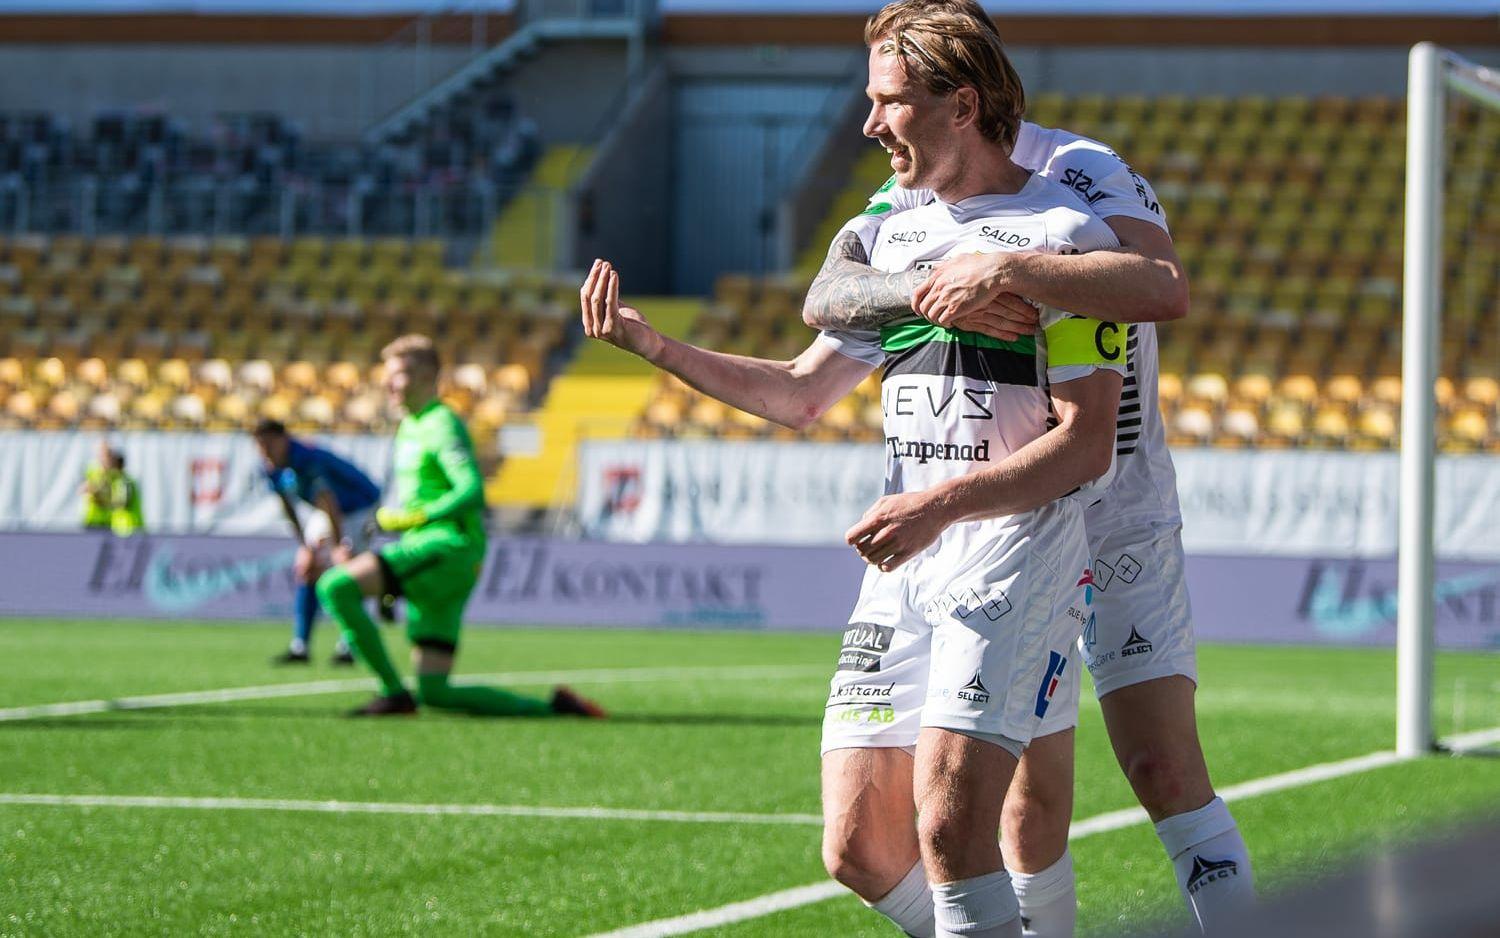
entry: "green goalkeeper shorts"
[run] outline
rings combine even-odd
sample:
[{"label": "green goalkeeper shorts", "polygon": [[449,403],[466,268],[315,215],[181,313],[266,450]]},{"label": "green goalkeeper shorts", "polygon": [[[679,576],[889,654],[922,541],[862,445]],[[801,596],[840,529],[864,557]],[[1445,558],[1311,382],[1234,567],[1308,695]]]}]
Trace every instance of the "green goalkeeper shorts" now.
[{"label": "green goalkeeper shorts", "polygon": [[396,542],[381,548],[376,552],[385,576],[387,590],[393,595],[405,598],[407,602],[407,635],[412,644],[454,651],[457,646],[463,611],[479,577],[484,554],[471,539],[446,526],[432,526],[407,532]]}]

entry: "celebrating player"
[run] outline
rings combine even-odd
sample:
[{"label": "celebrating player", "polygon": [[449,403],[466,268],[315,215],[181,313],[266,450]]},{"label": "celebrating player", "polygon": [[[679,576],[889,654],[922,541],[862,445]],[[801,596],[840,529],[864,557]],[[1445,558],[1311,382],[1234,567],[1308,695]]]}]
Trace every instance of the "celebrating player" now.
[{"label": "celebrating player", "polygon": [[[1117,235],[1124,249],[1077,255],[1025,252],[961,256],[929,270],[894,278],[869,266],[865,239],[895,213],[939,198],[914,169],[903,134],[891,130],[884,138],[897,174],[872,197],[868,211],[845,226],[808,294],[804,317],[808,324],[827,329],[876,329],[916,312],[935,323],[962,326],[1008,340],[1035,330],[1036,311],[1017,296],[1124,323],[1128,367],[1118,421],[1117,472],[1109,491],[1086,511],[1094,584],[1093,618],[1080,641],[1119,764],[1155,824],[1188,905],[1202,928],[1210,930],[1253,900],[1252,869],[1243,839],[1224,802],[1215,796],[1200,745],[1194,716],[1195,660],[1173,469],[1156,400],[1156,322],[1178,318],[1188,310],[1185,280],[1152,187],[1105,145],[1070,133],[1022,122],[1011,157],[1023,167],[1058,180],[1080,195]],[[1075,904],[1071,859],[1065,850],[1072,800],[1055,802],[1041,795],[1061,786],[1031,786],[1018,779],[1007,800],[1004,828],[1006,856],[1030,931],[1040,935],[1071,935]],[[855,849],[847,862],[876,889],[908,889],[904,863],[916,858],[916,845],[904,842],[896,852]],[[964,0],[915,0],[902,6],[912,11],[933,10],[963,16],[993,33],[993,23],[978,5]],[[914,40],[907,58],[917,75],[932,74],[922,59],[925,42]],[[1071,758],[1058,758],[1055,770],[1071,772]],[[897,905],[897,891],[876,907]]]},{"label": "celebrating player", "polygon": [[[1089,591],[1081,499],[1102,484],[1111,466],[1123,347],[1111,339],[1112,325],[1047,311],[1042,336],[1008,343],[915,319],[880,330],[825,332],[793,362],[776,362],[715,353],[665,338],[618,301],[619,277],[609,264],[597,261],[581,291],[586,333],[635,352],[711,396],[792,428],[804,427],[882,364],[888,490],[848,535],[869,566],[832,683],[822,738],[825,856],[831,873],[914,935],[1021,935],[1019,909],[997,845],[1002,807],[1017,766],[1070,754],[1078,685],[1072,648],[1087,617]],[[1011,164],[1007,158],[1020,117],[1019,87],[996,38],[952,15],[932,20],[931,66],[952,76],[956,49],[985,69],[984,78],[935,88],[915,77],[903,52],[912,28],[881,15],[868,32],[873,110],[866,133],[899,142],[901,172],[936,189],[943,200],[885,220],[861,245],[889,280],[961,253],[1019,250],[1086,251],[1118,246],[1113,233],[1064,187]],[[1022,771],[1027,784],[1065,783],[1048,798],[1067,798],[1070,774]],[[894,859],[904,863],[892,881],[881,877]]]},{"label": "celebrating player", "polygon": [[[318,611],[318,601],[314,587],[322,573],[332,564],[343,562],[367,548],[381,494],[378,486],[356,466],[331,452],[290,436],[282,422],[265,418],[256,424],[252,434],[262,458],[266,481],[277,496],[300,546],[293,565],[297,584],[294,596],[294,633],[286,651],[272,660],[278,664],[298,664],[310,661],[309,642]],[[331,661],[341,665],[354,663],[350,649],[341,636]],[[294,500],[309,504],[314,510],[304,525]]]},{"label": "celebrating player", "polygon": [[[486,548],[482,478],[469,435],[456,414],[438,398],[439,356],[430,338],[412,334],[393,341],[382,352],[385,388],[393,403],[406,412],[395,437],[393,461],[399,508],[380,508],[375,515],[381,529],[402,532],[398,542],[359,555],[330,569],[317,583],[317,595],[362,660],[377,675],[383,692],[353,714],[371,716],[415,713],[419,704],[481,715],[508,716],[573,715],[603,717],[602,709],[563,686],[555,688],[549,701],[522,696],[494,687],[453,685],[449,680],[458,644],[463,610],[476,583]],[[415,696],[407,690],[386,651],[377,627],[363,609],[364,596],[404,596],[417,688]]]}]

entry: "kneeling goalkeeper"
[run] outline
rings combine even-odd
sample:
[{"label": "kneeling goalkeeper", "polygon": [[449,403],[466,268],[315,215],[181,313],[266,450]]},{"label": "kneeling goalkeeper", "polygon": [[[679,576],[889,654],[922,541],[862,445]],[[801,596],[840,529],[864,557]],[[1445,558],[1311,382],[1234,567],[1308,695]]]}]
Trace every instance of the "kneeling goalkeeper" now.
[{"label": "kneeling goalkeeper", "polygon": [[[489,716],[604,715],[601,708],[565,687],[556,687],[549,701],[522,696],[494,687],[453,685],[449,679],[458,643],[463,610],[476,584],[486,549],[482,479],[469,435],[457,415],[437,397],[439,358],[433,343],[426,336],[410,335],[395,340],[382,351],[385,388],[392,402],[406,413],[397,430],[393,451],[395,483],[401,508],[379,508],[375,518],[382,529],[402,532],[400,540],[331,568],[317,582],[317,595],[325,611],[340,624],[349,645],[381,681],[382,693],[352,715],[371,716],[414,713],[422,705]],[[364,610],[364,596],[404,596],[417,688],[415,696],[407,690],[386,651],[377,627]]]}]

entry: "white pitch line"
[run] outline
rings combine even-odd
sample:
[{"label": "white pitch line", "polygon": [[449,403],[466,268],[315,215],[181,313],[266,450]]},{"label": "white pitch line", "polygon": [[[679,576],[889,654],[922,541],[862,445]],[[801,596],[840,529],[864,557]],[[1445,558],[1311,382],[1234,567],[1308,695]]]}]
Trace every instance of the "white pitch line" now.
[{"label": "white pitch line", "polygon": [[[593,935],[588,938],[663,938],[691,933],[705,928],[735,923],[831,899],[848,893],[845,888],[834,882],[822,882],[773,893],[740,902],[676,917],[647,922],[617,930]],[[1396,764],[1404,760],[1394,752],[1381,751],[1354,758],[1310,766],[1233,785],[1219,790],[1218,794],[1226,803],[1308,785]],[[1070,841],[1132,826],[1150,820],[1143,808],[1136,807],[1108,812],[1074,822],[1069,831]],[[1460,740],[1500,741],[1500,727],[1450,739],[1449,746]]]},{"label": "white pitch line", "polygon": [[[202,704],[316,695],[376,689],[373,677],[296,683],[287,683],[67,702],[0,709],[0,722],[100,713],[121,710],[151,709]],[[819,666],[764,665],[727,667],[653,667],[551,671],[527,671],[454,675],[457,680],[522,685],[565,683],[600,684],[692,679],[739,680],[757,678],[801,677],[810,674],[826,674],[827,668]]]},{"label": "white pitch line", "polygon": [[438,816],[442,815],[485,816],[723,824],[798,825],[821,825],[823,819],[817,814],[732,812],[701,812],[612,808],[592,806],[570,807],[494,804],[366,802],[220,797],[177,797],[0,793],[0,805],[209,810],[225,810]]},{"label": "white pitch line", "polygon": [[1500,743],[1500,726],[1489,729],[1469,732],[1455,735],[1444,740],[1443,744],[1445,748],[1456,754],[1460,754]]},{"label": "white pitch line", "polygon": [[732,924],[828,900],[849,892],[838,882],[827,881],[789,889],[675,918],[650,922],[592,936],[590,938],[655,938],[659,936],[680,935],[713,927]]}]

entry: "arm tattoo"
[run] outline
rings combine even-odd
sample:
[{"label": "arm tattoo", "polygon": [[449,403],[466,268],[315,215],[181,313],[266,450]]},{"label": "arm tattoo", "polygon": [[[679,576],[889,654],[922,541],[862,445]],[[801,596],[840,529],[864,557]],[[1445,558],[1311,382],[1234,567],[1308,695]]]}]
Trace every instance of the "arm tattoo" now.
[{"label": "arm tattoo", "polygon": [[804,306],[804,320],[808,325],[823,329],[842,330],[873,329],[912,316],[912,292],[929,277],[930,271],[911,270],[889,274],[871,269],[862,242],[854,232],[844,232],[836,238],[822,268],[808,290]]}]

